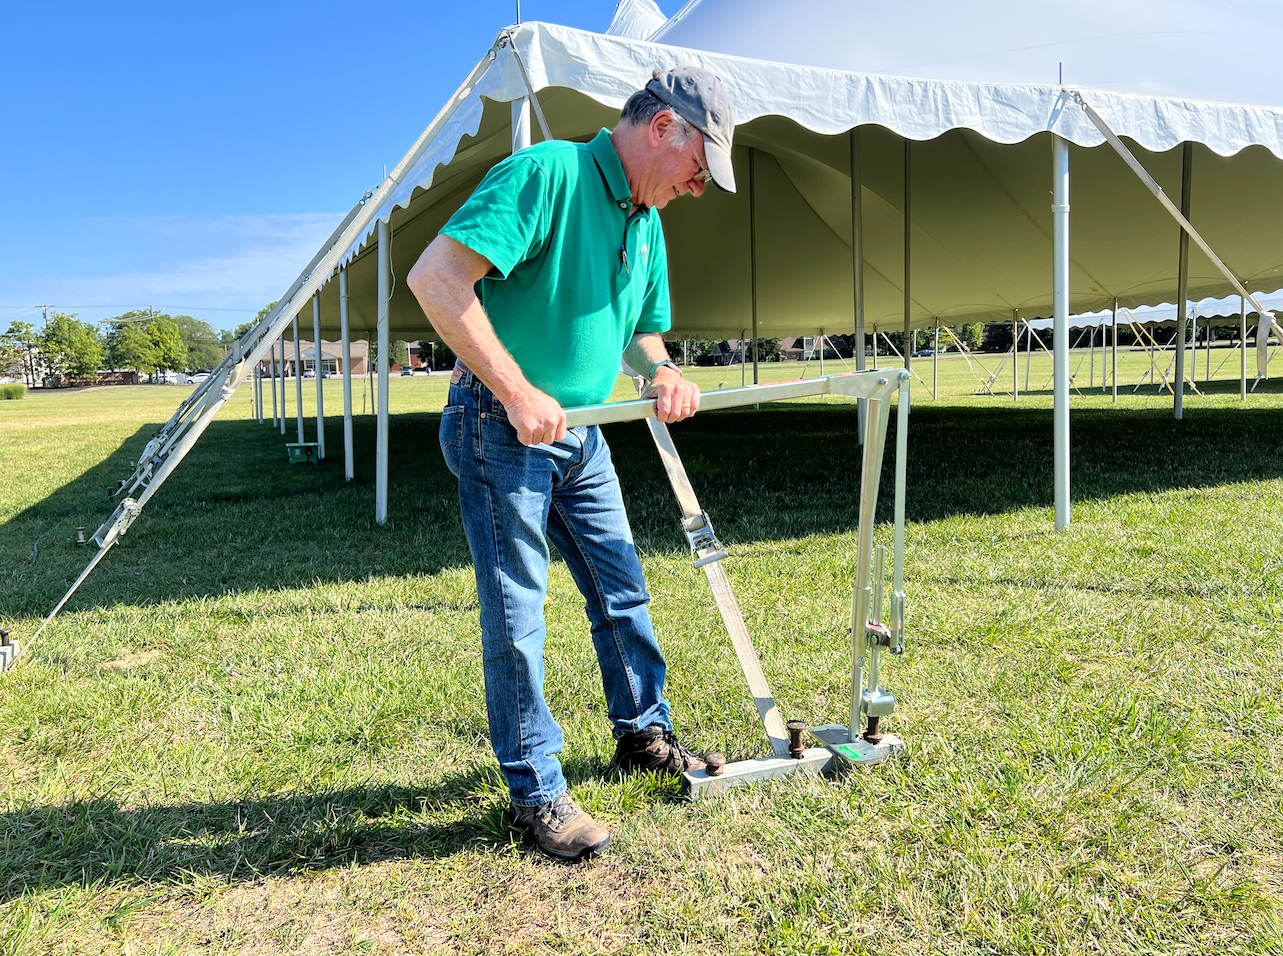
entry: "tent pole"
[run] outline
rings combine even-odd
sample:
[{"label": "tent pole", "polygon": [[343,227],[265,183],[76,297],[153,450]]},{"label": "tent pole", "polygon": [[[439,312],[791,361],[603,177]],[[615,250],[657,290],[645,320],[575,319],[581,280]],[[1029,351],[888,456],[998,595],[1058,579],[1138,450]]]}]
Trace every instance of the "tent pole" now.
[{"label": "tent pole", "polygon": [[1247,326],[1247,312],[1244,298],[1240,295],[1240,334],[1241,338],[1240,357],[1240,399],[1245,402],[1247,395],[1247,342],[1246,338]]},{"label": "tent pole", "polygon": [[286,431],[286,397],[287,395],[285,377],[285,343],[284,332],[283,330],[279,340],[280,354],[280,391],[281,403],[280,434],[285,437]]},{"label": "tent pole", "polygon": [[530,102],[528,98],[522,97],[511,102],[511,144],[512,152],[515,153],[531,145],[531,119]]},{"label": "tent pole", "polygon": [[939,341],[939,318],[936,317],[933,343],[933,383],[932,392],[933,402],[938,400]]},{"label": "tent pole", "polygon": [[1089,328],[1089,346],[1090,352],[1089,375],[1089,389],[1094,387],[1095,346],[1094,339],[1095,326]]},{"label": "tent pole", "polygon": [[905,369],[909,369],[912,347],[910,343],[911,325],[911,140],[904,138],[904,231],[903,320],[904,324],[903,347],[903,364]]},{"label": "tent pole", "polygon": [[1118,343],[1118,325],[1117,320],[1118,300],[1115,296],[1112,305],[1112,351],[1111,364],[1112,386],[1112,401],[1117,403],[1118,391],[1117,349]]},{"label": "tent pole", "polygon": [[825,337],[822,329],[818,329],[816,338],[819,352],[819,373],[822,377],[825,373],[824,366]]},{"label": "tent pole", "polygon": [[[863,268],[862,186],[860,131],[853,128],[849,133],[850,145],[851,208],[852,232],[853,294],[856,369],[863,372],[866,368],[865,345],[864,281]],[[867,399],[858,399],[858,439],[861,446],[865,440],[867,417]]]},{"label": "tent pole", "polygon": [[349,319],[349,296],[346,269],[339,269],[340,320],[341,332],[341,360],[343,364],[343,387],[344,409],[343,433],[344,439],[345,480],[350,481],[354,479],[354,461],[353,438],[351,358]]},{"label": "tent pole", "polygon": [[1054,385],[1054,491],[1055,525],[1057,531],[1064,531],[1070,523],[1069,373],[1068,364],[1070,239],[1069,200],[1069,156],[1068,141],[1053,133],[1053,306],[1054,320],[1053,343]]},{"label": "tent pole", "polygon": [[873,362],[872,366],[874,371],[878,369],[878,346],[877,342],[878,332],[878,328],[875,323],[874,328],[872,342],[872,356]]},{"label": "tent pole", "polygon": [[261,371],[257,364],[253,371],[253,401],[254,413],[258,424],[262,424],[263,420],[262,407]]},{"label": "tent pole", "polygon": [[[1182,227],[1179,238],[1176,353],[1175,360],[1174,418],[1179,420],[1183,419],[1183,399],[1185,383],[1186,354],[1187,310],[1189,243],[1188,234]],[[1181,215],[1189,221],[1192,178],[1192,142],[1183,143],[1182,167]]]},{"label": "tent pole", "polygon": [[1013,401],[1018,401],[1019,395],[1019,368],[1018,370],[1019,345],[1018,309],[1012,309],[1013,359]]},{"label": "tent pole", "polygon": [[325,447],[323,394],[322,390],[324,367],[321,343],[320,326],[319,289],[313,296],[313,313],[316,384],[316,417],[317,453],[318,460],[324,459],[326,455]]},{"label": "tent pole", "polygon": [[296,385],[296,404],[297,440],[301,445],[305,440],[303,418],[303,412],[302,373],[303,369],[301,356],[300,327],[297,312],[293,318],[294,350],[294,373]]},{"label": "tent pole", "polygon": [[269,382],[273,405],[272,406],[272,424],[274,429],[278,423],[277,390],[276,387],[276,372],[275,367],[276,363],[275,348],[272,348],[269,354]]},{"label": "tent pole", "polygon": [[741,382],[742,387],[746,385],[746,369],[745,356],[746,352],[745,337],[747,333],[747,329],[742,328],[739,343],[740,348]]},{"label": "tent pole", "polygon": [[755,174],[756,160],[756,150],[749,147],[749,213],[751,304],[753,349],[753,384],[759,384],[759,357],[758,353],[759,323],[759,311],[756,232]]},{"label": "tent pole", "polygon": [[377,358],[378,392],[376,430],[376,459],[375,518],[377,524],[382,525],[387,521],[388,474],[389,455],[388,442],[388,410],[389,384],[388,375],[390,342],[389,327],[390,265],[388,252],[389,226],[387,221],[380,219],[378,225],[378,292],[377,325],[378,354]]}]

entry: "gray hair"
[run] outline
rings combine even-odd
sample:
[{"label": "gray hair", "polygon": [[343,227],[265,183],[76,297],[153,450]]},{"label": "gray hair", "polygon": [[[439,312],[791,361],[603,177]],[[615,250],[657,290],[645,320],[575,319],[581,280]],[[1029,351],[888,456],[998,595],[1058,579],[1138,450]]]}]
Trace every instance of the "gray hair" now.
[{"label": "gray hair", "polygon": [[621,113],[620,120],[634,126],[647,125],[655,115],[666,110],[671,113],[676,126],[674,145],[679,148],[683,147],[692,137],[695,128],[689,122],[647,89],[642,89],[633,94],[625,104]]}]

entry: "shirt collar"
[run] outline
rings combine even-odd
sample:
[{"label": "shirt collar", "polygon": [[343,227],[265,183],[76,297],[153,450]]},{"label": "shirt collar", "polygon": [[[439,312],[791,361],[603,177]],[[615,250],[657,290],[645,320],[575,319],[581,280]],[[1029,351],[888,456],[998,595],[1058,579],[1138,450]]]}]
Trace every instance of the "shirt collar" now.
[{"label": "shirt collar", "polygon": [[[614,201],[627,214],[633,204],[630,195],[631,191],[626,179],[622,164],[610,138],[610,130],[603,128],[587,145],[597,164]],[[650,211],[647,207],[639,207],[639,211],[648,215]]]}]

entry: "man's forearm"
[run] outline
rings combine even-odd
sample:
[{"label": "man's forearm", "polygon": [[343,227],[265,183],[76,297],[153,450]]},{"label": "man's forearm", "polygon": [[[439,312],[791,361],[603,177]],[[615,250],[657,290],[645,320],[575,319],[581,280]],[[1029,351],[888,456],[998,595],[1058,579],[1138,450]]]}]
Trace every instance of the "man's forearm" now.
[{"label": "man's forearm", "polygon": [[624,351],[624,358],[630,367],[643,376],[647,376],[654,366],[669,359],[667,349],[660,334],[656,333],[635,334]]},{"label": "man's forearm", "polygon": [[407,282],[433,327],[456,356],[505,404],[530,386],[520,368],[499,340],[480,302],[474,292],[472,274],[481,266],[457,254],[457,250],[435,248],[435,243],[410,272]]}]

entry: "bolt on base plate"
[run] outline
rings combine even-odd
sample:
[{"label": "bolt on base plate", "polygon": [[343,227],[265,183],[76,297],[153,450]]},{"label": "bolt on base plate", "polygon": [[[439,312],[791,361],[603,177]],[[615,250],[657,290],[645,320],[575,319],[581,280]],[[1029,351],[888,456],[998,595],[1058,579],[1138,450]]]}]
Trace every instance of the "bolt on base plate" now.
[{"label": "bolt on base plate", "polygon": [[871,766],[905,754],[906,748],[903,740],[894,734],[884,733],[879,743],[873,744],[859,736],[852,742],[850,738],[848,726],[840,724],[829,724],[811,728],[810,732],[826,744],[825,750],[849,765],[856,766]]},{"label": "bolt on base plate", "polygon": [[828,770],[834,762],[834,756],[826,746],[804,749],[801,759],[771,756],[727,763],[719,775],[710,777],[704,769],[683,772],[681,781],[682,795],[692,800],[717,796],[734,787],[760,783],[801,773],[819,775]]}]

